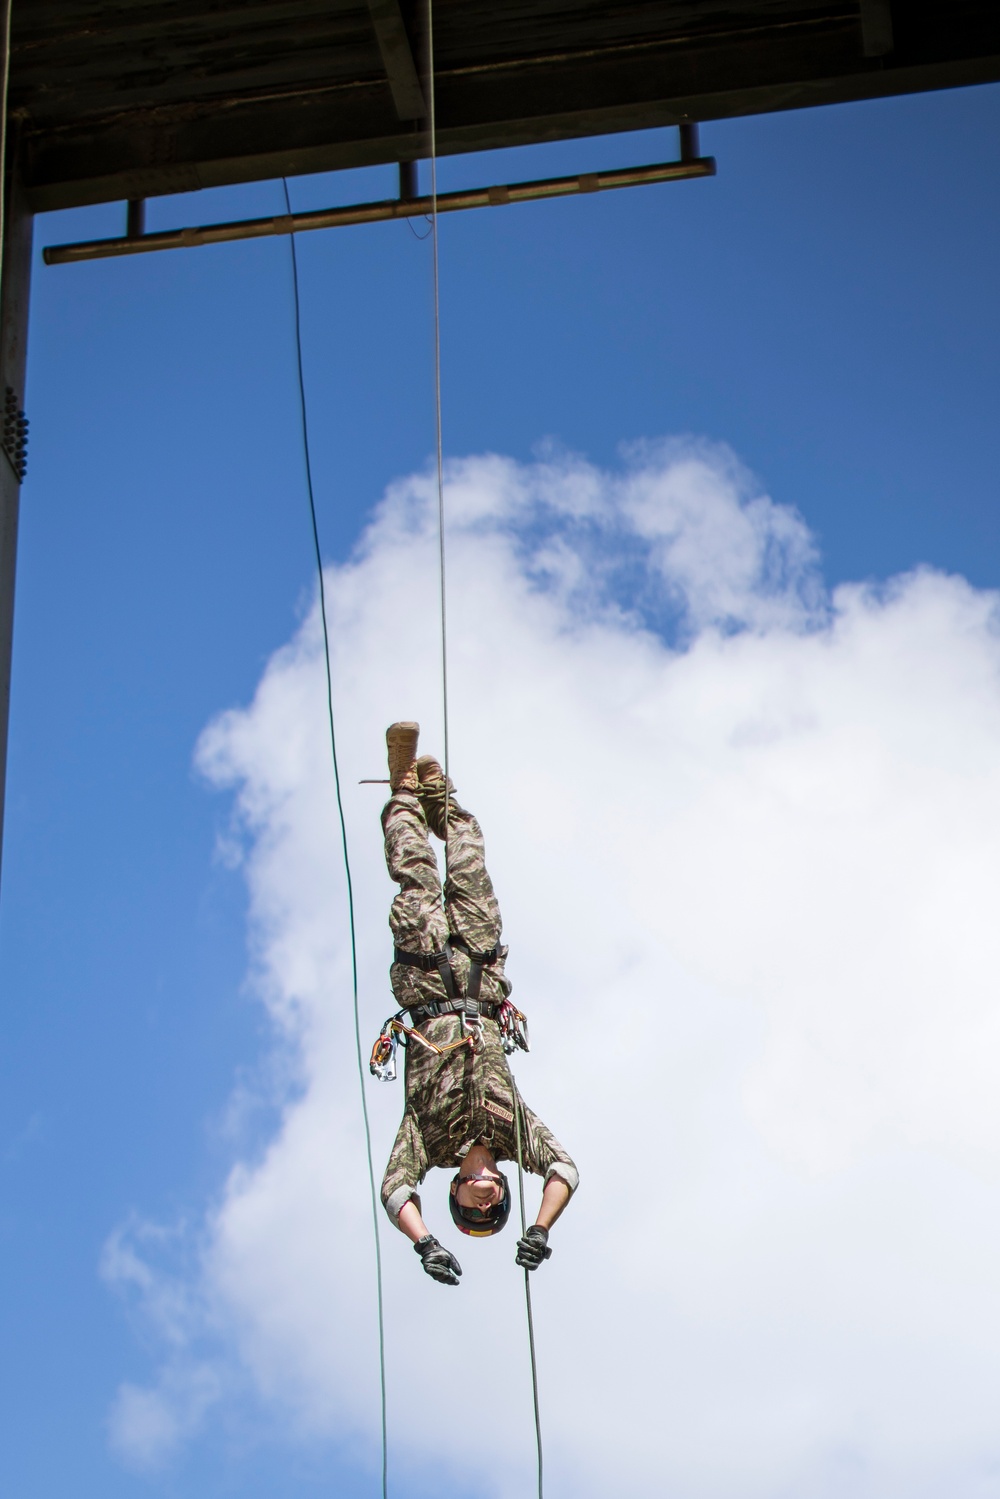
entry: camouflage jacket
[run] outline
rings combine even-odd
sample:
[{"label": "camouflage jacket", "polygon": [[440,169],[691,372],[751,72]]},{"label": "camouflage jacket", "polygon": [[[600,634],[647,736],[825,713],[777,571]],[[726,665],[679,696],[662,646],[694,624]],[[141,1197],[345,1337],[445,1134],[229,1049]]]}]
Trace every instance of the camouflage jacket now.
[{"label": "camouflage jacket", "polygon": [[[556,1174],[574,1191],[579,1182],[575,1164],[546,1125],[525,1105],[512,1080],[496,1022],[484,1020],[479,1051],[466,1045],[439,1057],[410,1040],[406,1052],[406,1106],[381,1187],[382,1202],[394,1222],[406,1200],[417,1195],[417,1189],[430,1167],[457,1168],[474,1143],[485,1145],[498,1161],[518,1159],[514,1109],[520,1114],[522,1162],[525,1170],[548,1178]],[[460,1020],[450,1014],[426,1021],[420,1030],[438,1045],[447,1045],[461,1037]]]}]

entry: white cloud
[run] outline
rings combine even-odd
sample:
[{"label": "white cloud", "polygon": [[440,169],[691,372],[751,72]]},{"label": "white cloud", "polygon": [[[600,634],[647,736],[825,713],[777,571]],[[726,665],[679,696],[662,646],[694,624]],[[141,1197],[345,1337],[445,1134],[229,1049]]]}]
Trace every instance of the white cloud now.
[{"label": "white cloud", "polygon": [[179,1444],[198,1430],[208,1410],[218,1401],[221,1392],[218,1374],[208,1366],[191,1362],[163,1368],[156,1388],[144,1388],[127,1381],[119,1387],[109,1417],[109,1437],[111,1448],[124,1464],[139,1471],[156,1470],[169,1460]]},{"label": "white cloud", "polygon": [[[1000,1377],[1000,1100],[997,1093],[1000,847],[1000,660],[995,597],[932,571],[824,596],[804,521],[756,491],[730,454],[676,444],[635,449],[617,475],[555,453],[527,467],[493,456],[452,465],[448,483],[452,762],[460,796],[482,819],[511,949],[510,972],[531,1021],[534,1051],[516,1069],[525,1094],[578,1158],[584,1182],[535,1281],[549,1495],[672,1492],[694,1499],[1000,1495],[993,1392]],[[327,739],[316,611],[270,665],[249,708],[222,715],[203,735],[199,765],[235,797],[250,892],[253,973],[288,1081],[280,1121],[262,1158],[237,1164],[199,1239],[198,1263],[177,1292],[217,1340],[219,1368],[239,1369],[293,1433],[331,1435],[370,1452],[378,1424],[371,1235],[354,1055],[344,894]],[[356,886],[364,1047],[391,1006],[379,791],[356,783],[383,773],[382,733],[394,717],[420,718],[425,748],[441,751],[432,485],[420,476],[394,486],[349,565],[328,572],[341,765]],[[431,1284],[404,1239],[383,1228],[393,1451],[417,1477],[462,1470],[455,1493],[528,1493],[532,1456],[523,1309],[511,1235],[459,1249],[467,1274],[458,1293]],[[208,1406],[185,1391],[175,1344],[160,1386],[122,1391],[116,1418],[135,1449],[166,1450]],[[368,1085],[379,1173],[401,1111],[401,1090]],[[442,1185],[432,1177],[424,1205],[446,1239]],[[471,1407],[498,1441],[483,1472]],[[448,1416],[425,1417],[457,1379],[463,1392]],[[119,1241],[119,1278],[138,1277]]]}]

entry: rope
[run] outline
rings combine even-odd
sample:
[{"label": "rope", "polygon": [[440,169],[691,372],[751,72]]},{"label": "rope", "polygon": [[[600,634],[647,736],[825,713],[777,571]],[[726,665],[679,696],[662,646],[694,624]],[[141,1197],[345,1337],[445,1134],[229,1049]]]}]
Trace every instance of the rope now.
[{"label": "rope", "polygon": [[[300,297],[295,236],[293,232],[289,236],[293,289],[295,338],[302,441],[315,561],[318,579],[326,675],[329,732],[343,860],[346,880],[350,937],[354,1027],[375,1243],[381,1411],[382,1473],[382,1497],[387,1499],[387,1406],[384,1314],[381,1252],[378,1208],[360,1031],[357,947],[353,886],[339,771],[324,577],[313,485],[302,350]],[[281,178],[288,215],[292,212],[286,178]]]},{"label": "rope", "polygon": [[[444,770],[447,789],[450,762],[448,686],[446,575],[441,360],[439,248],[438,221],[436,95],[433,20],[433,0],[427,1],[429,123],[431,182],[431,229],[433,280],[434,360],[436,460],[439,571],[442,698],[444,726]],[[444,840],[446,877],[448,862],[448,832],[449,798],[446,790],[444,801]]]},{"label": "rope", "polygon": [[[528,1333],[537,1459],[537,1485],[538,1499],[543,1499],[543,1453],[539,1403],[536,1355],[530,1285],[530,1273],[527,1267],[524,1271],[525,1299]],[[517,1152],[519,1205],[522,1237],[526,1234],[526,1222],[524,1194],[521,1131],[521,1116],[520,1099],[515,1086],[514,1106]]]},{"label": "rope", "polygon": [[[445,516],[443,466],[440,291],[438,216],[436,90],[433,18],[433,0],[427,0],[428,88],[431,183],[431,231],[433,275],[435,421],[436,425],[436,458],[442,686],[442,698],[444,721],[444,767],[447,789],[449,770],[449,725],[446,592]],[[538,1392],[537,1366],[529,1274],[525,1268],[525,1301],[528,1333],[537,1459],[537,1499],[543,1499],[543,1454]],[[515,1085],[513,1102],[516,1123],[518,1183],[522,1237],[526,1231],[519,1097]],[[448,820],[449,797],[446,788],[444,822],[445,866],[447,878]]]}]

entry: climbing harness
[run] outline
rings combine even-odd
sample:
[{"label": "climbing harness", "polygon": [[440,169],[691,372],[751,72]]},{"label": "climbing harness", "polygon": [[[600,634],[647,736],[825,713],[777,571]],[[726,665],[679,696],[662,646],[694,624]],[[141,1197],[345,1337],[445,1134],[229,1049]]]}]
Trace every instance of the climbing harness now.
[{"label": "climbing harness", "polygon": [[[437,970],[448,997],[447,1002],[428,1000],[409,1008],[415,1023],[444,1014],[455,1013],[470,1022],[480,1015],[499,1021],[507,1055],[517,1047],[529,1051],[526,1017],[507,1001],[493,1002],[480,1000],[483,971],[507,955],[507,949],[498,940],[491,949],[480,951],[472,950],[461,937],[451,936],[441,951],[431,953],[413,952],[394,947],[394,962],[429,972]],[[452,959],[452,948],[457,948],[468,956],[470,963],[469,976],[465,994],[461,994]]]},{"label": "climbing harness", "polygon": [[[381,1081],[393,1081],[397,1078],[396,1051],[399,1044],[408,1045],[410,1040],[441,1057],[468,1044],[475,1054],[481,1049],[481,1019],[495,1020],[499,1028],[502,1047],[506,1055],[511,1055],[515,1049],[529,1050],[526,1017],[507,999],[496,1003],[487,1001],[476,1002],[476,1010],[470,1014],[467,999],[457,999],[400,1009],[385,1021],[373,1047],[369,1064],[370,1073]],[[418,1027],[428,1019],[448,1014],[460,1014],[464,1020],[463,1033],[458,1040],[443,1046],[430,1040]],[[407,1013],[413,1022],[411,1026],[406,1025],[403,1018]]]},{"label": "climbing harness", "polygon": [[370,1073],[381,1081],[394,1081],[397,1075],[396,1060],[396,1051],[402,1037],[404,1046],[411,1040],[437,1055],[442,1056],[468,1045],[474,1053],[480,1049],[481,1033],[477,1024],[457,1040],[444,1046],[435,1043],[414,1027],[407,1027],[401,1018],[407,1011],[401,1010],[385,1021],[373,1048],[369,1064]]},{"label": "climbing harness", "polygon": [[[370,1073],[381,1081],[394,1081],[397,1075],[396,1051],[399,1044],[407,1045],[410,1040],[439,1055],[445,1055],[464,1045],[470,1045],[474,1053],[480,1049],[481,1021],[486,1019],[497,1023],[504,1052],[510,1056],[515,1049],[529,1050],[527,1020],[523,1013],[505,997],[500,1002],[480,999],[483,970],[496,963],[508,951],[498,940],[490,950],[474,951],[460,938],[452,936],[441,951],[428,953],[407,951],[394,946],[394,962],[426,972],[437,972],[448,997],[440,1000],[430,999],[404,1007],[385,1021],[373,1048],[369,1064]],[[427,1021],[445,1015],[457,1015],[460,1020],[460,1039],[444,1046],[432,1042],[418,1028]],[[469,978],[465,993],[461,993],[452,960],[453,946],[466,953],[470,961]],[[408,1027],[402,1019],[407,1013],[412,1024]]]},{"label": "climbing harness", "polygon": [[452,947],[466,952],[470,960],[470,973],[465,997],[474,1005],[478,1000],[481,989],[483,969],[496,963],[504,950],[498,941],[491,949],[481,952],[473,951],[459,938],[451,937],[441,951],[432,953],[411,952],[394,947],[394,962],[426,971],[438,970],[446,991],[451,1000],[456,1000],[460,995],[452,960]]}]

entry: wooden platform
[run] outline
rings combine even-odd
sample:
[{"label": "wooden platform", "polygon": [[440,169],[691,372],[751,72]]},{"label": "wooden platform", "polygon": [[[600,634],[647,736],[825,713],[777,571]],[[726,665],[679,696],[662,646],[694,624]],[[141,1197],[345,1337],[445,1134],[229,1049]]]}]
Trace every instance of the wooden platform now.
[{"label": "wooden platform", "polygon": [[[421,84],[425,52],[425,5],[403,0],[14,0],[10,102],[30,209],[35,211],[313,171],[411,159],[426,155]],[[447,154],[756,113],[1000,79],[1000,3],[988,0],[609,0],[436,0],[435,15],[439,149]]]}]

